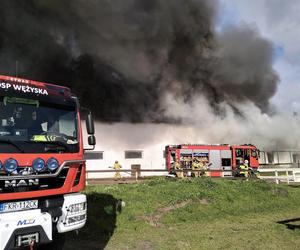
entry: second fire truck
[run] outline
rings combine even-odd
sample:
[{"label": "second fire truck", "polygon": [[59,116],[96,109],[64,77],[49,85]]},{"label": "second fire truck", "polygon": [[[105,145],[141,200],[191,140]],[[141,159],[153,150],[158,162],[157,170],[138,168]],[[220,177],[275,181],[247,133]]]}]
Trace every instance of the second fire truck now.
[{"label": "second fire truck", "polygon": [[192,169],[192,163],[195,158],[199,161],[202,161],[203,165],[209,166],[209,175],[213,177],[234,176],[239,166],[247,160],[249,167],[256,171],[259,166],[259,150],[254,146],[249,144],[241,145],[229,145],[225,144],[219,145],[195,144],[181,144],[177,145],[170,145],[166,146],[165,150],[166,154],[166,167],[169,172],[173,167],[175,162],[179,161],[183,169]]}]

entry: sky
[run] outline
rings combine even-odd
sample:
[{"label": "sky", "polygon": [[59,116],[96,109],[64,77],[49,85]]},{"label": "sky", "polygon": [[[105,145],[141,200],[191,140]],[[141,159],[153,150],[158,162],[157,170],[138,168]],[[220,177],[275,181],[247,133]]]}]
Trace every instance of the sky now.
[{"label": "sky", "polygon": [[264,38],[268,39],[273,43],[274,49],[274,60],[273,64],[281,79],[278,90],[276,94],[271,101],[280,111],[291,114],[294,112],[300,113],[300,86],[299,82],[300,76],[300,31],[299,27],[300,21],[300,1],[296,0],[235,0],[219,0],[220,5],[216,23],[216,29],[220,32],[225,28],[229,26],[234,26],[246,24],[252,26],[258,30]]}]

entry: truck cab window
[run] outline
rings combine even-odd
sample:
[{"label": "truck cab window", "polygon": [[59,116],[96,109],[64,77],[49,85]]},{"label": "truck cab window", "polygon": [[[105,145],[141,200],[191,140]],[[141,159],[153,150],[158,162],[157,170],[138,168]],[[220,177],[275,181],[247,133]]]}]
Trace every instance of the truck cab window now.
[{"label": "truck cab window", "polygon": [[235,154],[236,152],[236,157],[242,157],[243,156],[243,152],[242,149],[236,149]]},{"label": "truck cab window", "polygon": [[[20,98],[0,97],[0,139],[4,140],[17,141],[18,143],[27,142],[27,146],[30,147],[29,142],[36,142],[59,141],[66,144],[73,145],[78,143],[77,122],[77,117],[75,105],[73,106],[65,106],[36,100]],[[42,152],[44,149],[40,148]]]},{"label": "truck cab window", "polygon": [[258,158],[257,150],[253,149],[251,152],[251,156],[255,158]]}]

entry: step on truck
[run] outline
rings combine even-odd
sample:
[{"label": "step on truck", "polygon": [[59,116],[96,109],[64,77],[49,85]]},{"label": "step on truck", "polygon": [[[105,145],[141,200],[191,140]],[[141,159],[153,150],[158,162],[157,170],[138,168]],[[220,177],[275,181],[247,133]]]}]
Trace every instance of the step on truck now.
[{"label": "step on truck", "polygon": [[[0,249],[35,248],[41,245],[40,249],[49,248],[57,249],[62,246],[62,237],[64,233],[82,228],[85,224],[87,217],[87,209],[86,196],[80,193],[85,187],[85,167],[82,126],[78,99],[69,88],[41,82],[6,76],[0,76]],[[89,112],[86,119],[86,128],[88,136],[88,143],[93,148],[95,144],[94,127],[92,116]]]}]

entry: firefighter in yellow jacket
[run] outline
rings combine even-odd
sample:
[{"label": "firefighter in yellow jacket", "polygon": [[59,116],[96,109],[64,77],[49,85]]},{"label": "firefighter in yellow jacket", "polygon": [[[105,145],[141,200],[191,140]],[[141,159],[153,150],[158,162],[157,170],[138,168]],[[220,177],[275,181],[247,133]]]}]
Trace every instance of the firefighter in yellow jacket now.
[{"label": "firefighter in yellow jacket", "polygon": [[206,161],[201,161],[199,162],[200,176],[206,176],[206,171],[208,170],[208,166]]},{"label": "firefighter in yellow jacket", "polygon": [[178,178],[182,178],[184,177],[181,164],[180,163],[178,159],[177,159],[174,165],[175,172]]},{"label": "firefighter in yellow jacket", "polygon": [[195,159],[194,158],[192,165],[192,170],[194,170],[193,172],[195,177],[199,177],[200,175],[200,163]]},{"label": "firefighter in yellow jacket", "polygon": [[249,172],[248,161],[249,160],[245,160],[244,163],[243,162],[240,166],[240,174],[245,176],[246,180],[248,181]]},{"label": "firefighter in yellow jacket", "polygon": [[120,179],[121,177],[120,170],[122,167],[118,161],[116,160],[114,164],[113,169],[116,170],[115,174],[114,178],[115,176],[115,179]]}]

